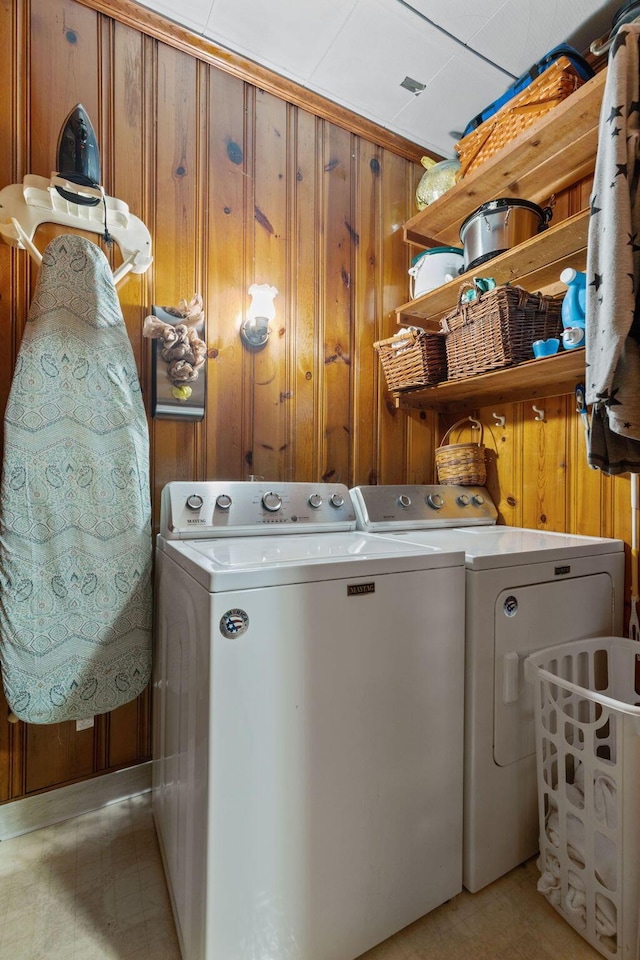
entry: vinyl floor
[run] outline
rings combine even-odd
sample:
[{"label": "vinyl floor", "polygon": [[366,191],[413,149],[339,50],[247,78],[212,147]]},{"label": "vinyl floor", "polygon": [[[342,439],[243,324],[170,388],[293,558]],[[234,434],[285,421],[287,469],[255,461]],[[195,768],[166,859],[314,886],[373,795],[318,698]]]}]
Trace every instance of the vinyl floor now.
[{"label": "vinyl floor", "polygon": [[[144,794],[77,818],[0,843],[0,959],[5,960],[181,960],[151,812],[150,794]],[[364,955],[361,960],[593,960],[601,956],[574,932],[536,891],[537,871],[533,860],[476,894],[464,892]]]}]

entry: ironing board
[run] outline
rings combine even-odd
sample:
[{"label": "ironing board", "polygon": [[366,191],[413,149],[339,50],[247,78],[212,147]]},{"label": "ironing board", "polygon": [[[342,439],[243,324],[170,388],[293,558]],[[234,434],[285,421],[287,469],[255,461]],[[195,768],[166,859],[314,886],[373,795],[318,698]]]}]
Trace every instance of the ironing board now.
[{"label": "ironing board", "polygon": [[151,538],[147,423],[134,359],[108,261],[97,245],[80,236],[61,235],[45,249],[5,413],[5,446],[0,501],[0,659],[5,695],[17,718],[34,724],[86,719],[113,709],[138,696],[149,680],[151,661]]}]

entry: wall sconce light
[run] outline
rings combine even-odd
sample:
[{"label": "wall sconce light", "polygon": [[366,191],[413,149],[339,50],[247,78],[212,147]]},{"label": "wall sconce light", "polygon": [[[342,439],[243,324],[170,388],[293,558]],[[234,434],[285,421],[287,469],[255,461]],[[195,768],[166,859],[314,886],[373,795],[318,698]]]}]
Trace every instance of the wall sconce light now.
[{"label": "wall sconce light", "polygon": [[254,350],[262,349],[266,344],[269,334],[269,321],[275,319],[275,310],[274,299],[278,292],[276,287],[267,284],[253,284],[249,287],[248,292],[252,300],[247,312],[247,316],[241,325],[240,332],[242,342],[248,347]]}]

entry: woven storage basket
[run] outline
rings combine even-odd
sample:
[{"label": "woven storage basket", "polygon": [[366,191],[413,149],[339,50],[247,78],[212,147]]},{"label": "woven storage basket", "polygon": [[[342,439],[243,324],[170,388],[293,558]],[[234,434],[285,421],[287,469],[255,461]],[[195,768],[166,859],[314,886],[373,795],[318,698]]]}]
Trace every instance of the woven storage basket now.
[{"label": "woven storage basket", "polygon": [[[438,483],[474,486],[484,486],[486,478],[485,448],[483,444],[483,427],[479,420],[469,417],[465,417],[452,425],[447,431],[442,439],[441,445],[435,450],[435,459],[438,478]],[[445,444],[452,431],[466,423],[470,423],[480,429],[480,440],[476,443],[468,443]]]},{"label": "woven storage basket", "polygon": [[464,177],[491,157],[499,150],[565,99],[585,82],[578,74],[568,58],[560,57],[519,94],[509,101],[499,110],[456,144],[461,166],[460,177]]},{"label": "woven storage basket", "polygon": [[538,293],[532,294],[520,287],[504,285],[477,295],[476,299],[466,302],[462,299],[466,290],[475,288],[473,283],[465,282],[460,286],[457,308],[441,320],[441,325],[446,334],[446,349],[449,380],[459,379],[516,364],[532,358],[532,342],[561,336],[561,299],[556,300]]},{"label": "woven storage basket", "polygon": [[379,354],[389,390],[404,390],[432,385],[446,379],[447,375],[445,337],[440,333],[431,334],[420,330],[410,329],[373,344]]}]

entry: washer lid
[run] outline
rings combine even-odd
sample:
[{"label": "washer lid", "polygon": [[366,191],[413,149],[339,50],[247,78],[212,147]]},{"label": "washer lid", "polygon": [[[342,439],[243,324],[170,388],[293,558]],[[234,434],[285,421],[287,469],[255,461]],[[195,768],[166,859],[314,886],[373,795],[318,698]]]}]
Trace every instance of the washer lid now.
[{"label": "washer lid", "polygon": [[621,540],[589,537],[524,528],[495,526],[491,527],[460,527],[447,529],[404,532],[384,535],[406,542],[423,545],[431,545],[443,550],[464,549],[467,568],[477,570],[512,566],[518,564],[558,561],[581,557],[615,553],[623,551],[624,545]]},{"label": "washer lid", "polygon": [[157,546],[208,590],[214,592],[335,579],[344,579],[464,565],[464,554],[461,547],[455,552],[430,545],[420,545],[358,532],[245,537],[195,541],[174,541],[158,537]]}]

